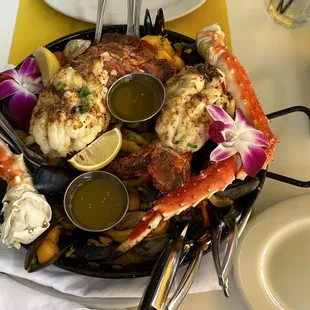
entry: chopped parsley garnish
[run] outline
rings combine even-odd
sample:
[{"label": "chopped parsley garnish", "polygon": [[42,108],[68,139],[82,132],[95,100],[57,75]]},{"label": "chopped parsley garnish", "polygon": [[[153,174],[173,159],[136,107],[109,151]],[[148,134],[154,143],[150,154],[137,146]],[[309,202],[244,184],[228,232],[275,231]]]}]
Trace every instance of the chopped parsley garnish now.
[{"label": "chopped parsley garnish", "polygon": [[58,91],[63,89],[64,87],[64,85],[62,81],[58,81],[57,85],[56,86],[56,90],[58,90]]},{"label": "chopped parsley garnish", "polygon": [[82,114],[86,113],[90,110],[90,106],[88,102],[84,102],[82,105],[76,106],[72,108],[71,113],[78,113]]},{"label": "chopped parsley garnish", "polygon": [[87,101],[88,100],[91,100],[93,98],[92,94],[90,94],[86,96]]},{"label": "chopped parsley garnish", "polygon": [[188,143],[187,146],[192,148],[196,149],[198,146],[194,144]]},{"label": "chopped parsley garnish", "polygon": [[137,134],[133,132],[129,133],[128,136],[127,134],[125,138],[130,140],[135,141],[137,137]]},{"label": "chopped parsley garnish", "polygon": [[79,91],[79,98],[86,98],[90,93],[89,89],[86,87],[82,87]]},{"label": "chopped parsley garnish", "polygon": [[173,43],[175,44],[173,45],[175,50],[178,51],[182,49],[182,44],[178,42],[177,43]]},{"label": "chopped parsley garnish", "polygon": [[89,102],[88,104],[87,102],[83,104],[80,109],[80,113],[82,114],[87,113],[90,109],[90,107]]},{"label": "chopped parsley garnish", "polygon": [[192,49],[188,48],[189,49],[185,49],[184,52],[190,54],[192,51]]}]

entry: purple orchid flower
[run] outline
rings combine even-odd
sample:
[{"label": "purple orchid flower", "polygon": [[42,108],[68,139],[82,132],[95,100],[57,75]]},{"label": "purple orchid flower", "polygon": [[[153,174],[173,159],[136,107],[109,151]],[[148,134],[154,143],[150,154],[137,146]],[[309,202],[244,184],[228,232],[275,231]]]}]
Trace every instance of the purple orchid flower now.
[{"label": "purple orchid flower", "polygon": [[42,86],[42,80],[41,75],[38,69],[37,64],[35,59],[28,57],[23,63],[18,71],[11,69],[5,71],[0,74],[3,76],[8,78],[0,83],[0,100],[13,95],[9,102],[9,107],[12,118],[20,125],[26,125],[30,120],[33,109],[37,102],[37,98],[35,95],[41,90]]},{"label": "purple orchid flower", "polygon": [[225,110],[217,106],[212,106],[207,107],[209,113],[214,121],[210,126],[208,131],[209,137],[215,142],[219,144],[213,151],[210,156],[211,161],[216,161],[214,162],[222,161],[238,153],[240,155],[243,165],[245,171],[248,175],[253,176],[261,170],[266,160],[266,154],[262,147],[269,147],[269,142],[263,133],[255,128],[249,123],[240,109],[236,109],[235,121],[227,114]]}]

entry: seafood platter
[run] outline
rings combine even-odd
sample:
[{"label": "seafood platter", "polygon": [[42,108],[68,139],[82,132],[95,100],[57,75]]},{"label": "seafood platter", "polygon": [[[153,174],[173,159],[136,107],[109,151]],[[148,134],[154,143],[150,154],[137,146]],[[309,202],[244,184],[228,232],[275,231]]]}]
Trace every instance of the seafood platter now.
[{"label": "seafood platter", "polygon": [[[265,180],[268,166],[273,157],[278,140],[269,127],[269,123],[246,72],[235,56],[225,47],[224,34],[218,24],[207,26],[198,33],[195,40],[163,28],[163,16],[154,25],[146,19],[145,25],[140,27],[141,38],[126,35],[126,25],[104,27],[101,42],[94,44],[95,29],[82,31],[59,39],[43,47],[34,48],[34,53],[15,68],[0,73],[0,93],[1,111],[29,152],[39,155],[43,160],[41,165],[29,159],[28,153],[16,152],[12,143],[4,138],[0,140],[0,166],[2,207],[0,240],[9,247],[26,247],[25,268],[26,272],[36,272],[51,265],[89,276],[107,278],[126,278],[147,276],[151,274],[157,259],[169,241],[179,235],[185,224],[189,224],[185,242],[194,245],[206,230],[216,226],[216,219],[233,208],[239,210],[238,227],[246,220]],[[181,264],[188,264],[192,254],[191,249]],[[222,241],[228,236],[224,229]],[[206,247],[204,255],[211,250]]]}]

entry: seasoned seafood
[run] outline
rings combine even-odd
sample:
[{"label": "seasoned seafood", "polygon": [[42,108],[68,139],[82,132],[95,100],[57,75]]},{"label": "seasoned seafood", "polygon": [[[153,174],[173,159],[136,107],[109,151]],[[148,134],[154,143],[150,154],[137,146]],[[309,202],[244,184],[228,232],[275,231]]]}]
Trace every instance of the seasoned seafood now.
[{"label": "seasoned seafood", "polygon": [[[121,253],[126,251],[134,246],[138,243],[154,229],[157,227],[162,220],[166,221],[173,216],[178,214],[190,207],[195,206],[201,201],[209,198],[218,191],[222,191],[237,178],[244,179],[247,174],[244,168],[244,163],[240,161],[240,155],[234,151],[231,156],[227,156],[222,161],[214,162],[206,169],[196,176],[192,178],[167,196],[154,202],[152,208],[130,234],[126,240],[118,247],[117,251]],[[222,71],[225,76],[227,91],[232,95],[235,100],[237,109],[236,116],[240,118],[240,123],[245,127],[249,122],[257,129],[261,131],[259,136],[261,141],[263,136],[266,141],[265,147],[262,151],[265,158],[262,169],[266,167],[272,159],[277,139],[270,130],[267,117],[266,117],[255,93],[253,86],[249,80],[246,71],[233,54],[228,51],[224,44],[224,34],[218,25],[213,25],[203,29],[197,36],[197,44],[199,53],[211,64]],[[242,117],[242,112],[246,119]],[[228,138],[234,138],[233,135]]]},{"label": "seasoned seafood", "polygon": [[28,244],[33,241],[49,227],[52,214],[51,209],[44,196],[39,194],[33,186],[32,179],[27,171],[23,159],[23,155],[13,155],[4,142],[0,139],[0,177],[4,179],[8,185],[7,192],[2,201],[3,205],[2,213],[4,214],[4,221],[0,228],[1,241],[9,247],[15,247],[19,249],[21,243]]},{"label": "seasoned seafood", "polygon": [[175,68],[165,60],[156,59],[156,49],[148,43],[135,37],[115,34],[107,34],[103,36],[102,43],[89,47],[85,53],[72,60],[54,75],[49,85],[42,90],[37,104],[33,112],[30,124],[30,133],[43,152],[50,157],[64,157],[73,152],[83,149],[96,138],[98,134],[105,131],[110,121],[110,115],[106,106],[105,99],[108,87],[121,76],[133,72],[146,72],[154,75],[164,82],[175,73]]},{"label": "seasoned seafood", "polygon": [[190,152],[194,152],[200,149],[208,139],[208,128],[213,121],[206,108],[207,105],[215,104],[224,108],[233,113],[234,109],[235,103],[231,96],[226,95],[223,87],[224,81],[224,75],[220,70],[209,64],[205,64],[192,67],[188,67],[184,69],[178,74],[170,79],[167,83],[166,91],[167,95],[165,104],[161,111],[156,124],[156,131],[161,141],[170,147],[181,153]]},{"label": "seasoned seafood", "polygon": [[152,179],[154,186],[158,188],[163,193],[168,193],[179,187],[190,178],[190,173],[191,153],[180,154],[165,145],[156,138],[148,147],[128,156],[114,160],[106,169],[125,180],[142,175],[150,175]]}]

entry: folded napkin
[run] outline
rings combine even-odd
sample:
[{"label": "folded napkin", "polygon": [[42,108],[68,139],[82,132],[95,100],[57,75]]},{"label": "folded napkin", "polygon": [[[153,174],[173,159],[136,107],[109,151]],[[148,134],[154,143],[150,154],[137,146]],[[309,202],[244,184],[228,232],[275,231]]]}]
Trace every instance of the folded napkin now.
[{"label": "folded napkin", "polygon": [[[13,248],[9,249],[4,245],[0,243],[0,272],[7,274],[9,277],[0,276],[0,288],[6,288],[6,298],[0,298],[0,309],[8,309],[6,302],[14,302],[17,291],[12,288],[21,284],[15,282],[10,277],[16,277],[21,280],[29,280],[32,282],[26,281],[29,287],[33,282],[36,289],[35,294],[29,293],[34,304],[29,304],[23,305],[23,310],[34,309],[41,309],[44,302],[46,302],[45,294],[37,292],[41,286],[52,288],[59,292],[75,296],[87,298],[141,298],[148,280],[148,278],[120,279],[105,279],[93,278],[76,274],[51,266],[45,269],[35,273],[29,274],[25,271],[23,266],[26,250],[22,248],[19,251]],[[220,289],[212,260],[212,256],[208,254],[204,257],[196,278],[189,293],[195,293],[216,290]],[[74,302],[69,305],[65,299],[53,297],[49,297],[49,304],[54,303],[58,307],[43,308],[46,309],[79,309]],[[174,285],[176,287],[182,277],[186,267],[179,268]],[[28,289],[26,286],[26,290],[22,289],[23,295]],[[30,308],[36,304],[36,308]],[[7,287],[12,287],[10,291]]]}]

